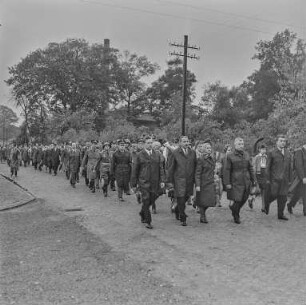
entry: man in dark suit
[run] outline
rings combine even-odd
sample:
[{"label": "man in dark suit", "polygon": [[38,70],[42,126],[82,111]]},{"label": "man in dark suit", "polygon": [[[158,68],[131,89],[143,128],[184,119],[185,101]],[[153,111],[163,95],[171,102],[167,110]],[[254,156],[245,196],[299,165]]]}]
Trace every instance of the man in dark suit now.
[{"label": "man in dark suit", "polygon": [[287,140],[285,135],[279,135],[276,144],[276,148],[272,151],[268,153],[266,168],[267,182],[267,187],[265,193],[265,213],[268,214],[269,210],[270,203],[276,199],[278,208],[278,219],[283,220],[288,220],[288,218],[284,215],[284,211],[286,204],[289,186],[289,183],[291,179],[291,157],[289,151],[285,148]]},{"label": "man in dark suit", "polygon": [[296,175],[295,181],[296,179],[297,184],[292,191],[293,195],[290,201],[287,205],[288,211],[291,214],[293,214],[293,209],[300,198],[302,198],[303,202],[303,213],[305,217],[306,215],[306,143],[303,147],[297,150],[296,151],[294,155],[294,164]]},{"label": "man in dark suit", "polygon": [[193,194],[195,179],[196,157],[196,153],[189,148],[189,140],[187,136],[182,136],[179,143],[179,147],[170,154],[168,162],[167,180],[171,187],[174,187],[174,194],[177,199],[177,205],[175,209],[176,218],[181,221],[181,226],[187,226],[185,213],[186,203]]},{"label": "man in dark suit", "polygon": [[160,188],[164,188],[164,171],[162,162],[161,155],[152,149],[153,140],[151,138],[147,138],[144,145],[144,149],[136,155],[133,167],[131,180],[131,184],[135,192],[137,186],[140,191],[142,196],[142,208],[140,212],[141,221],[146,224],[146,228],[151,229],[153,228],[151,224],[152,220],[151,218],[150,207],[155,204],[155,201],[158,197],[158,192]]}]

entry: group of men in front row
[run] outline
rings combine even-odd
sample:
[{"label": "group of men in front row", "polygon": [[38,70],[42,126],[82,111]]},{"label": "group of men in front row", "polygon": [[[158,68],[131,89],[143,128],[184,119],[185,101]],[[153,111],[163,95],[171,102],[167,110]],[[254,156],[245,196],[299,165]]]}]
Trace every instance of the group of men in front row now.
[{"label": "group of men in front row", "polygon": [[104,197],[108,196],[108,187],[115,191],[115,180],[119,201],[124,201],[123,194],[128,194],[133,190],[142,206],[140,213],[141,220],[147,228],[152,229],[152,222],[151,211],[156,212],[155,200],[161,195],[166,193],[166,189],[173,194],[173,199],[176,203],[173,210],[177,219],[183,227],[187,225],[186,204],[195,193],[194,201],[200,215],[200,223],[207,223],[206,212],[209,207],[215,207],[218,203],[216,176],[220,176],[223,187],[226,191],[230,209],[235,223],[240,224],[240,210],[249,198],[259,189],[262,199],[262,212],[268,214],[271,201],[277,200],[278,220],[288,220],[284,213],[287,202],[288,213],[292,214],[297,201],[302,198],[304,216],[306,216],[306,145],[296,150],[293,156],[286,148],[286,139],[285,135],[278,135],[275,149],[267,153],[265,145],[260,145],[258,154],[253,158],[244,150],[244,140],[240,138],[235,138],[233,151],[228,150],[218,159],[212,149],[211,140],[199,141],[195,147],[191,148],[188,136],[182,136],[177,146],[173,146],[168,143],[161,143],[148,136],[137,143],[131,143],[127,140],[119,140],[111,145],[107,142],[100,145],[96,142],[88,143],[83,147],[78,147],[75,142],[68,146],[59,147],[53,144],[49,147],[38,145],[19,149],[15,145],[9,149],[9,157],[2,147],[0,153],[1,160],[6,157],[11,168],[11,175],[16,175],[21,159],[25,167],[31,161],[35,169],[41,170],[44,165],[46,170],[55,175],[60,168],[65,172],[73,188],[79,180],[80,175],[84,176],[86,184],[93,193],[98,188],[103,189]]}]

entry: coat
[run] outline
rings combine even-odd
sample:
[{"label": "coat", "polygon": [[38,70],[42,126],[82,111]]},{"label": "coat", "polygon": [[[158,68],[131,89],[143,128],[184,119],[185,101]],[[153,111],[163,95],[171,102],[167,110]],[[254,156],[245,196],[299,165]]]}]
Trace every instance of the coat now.
[{"label": "coat", "polygon": [[160,185],[165,179],[163,164],[163,160],[160,154],[153,150],[151,155],[148,154],[146,150],[142,150],[142,151],[138,153],[135,159],[135,163],[133,167],[131,182],[131,185],[134,187],[139,186],[140,190],[152,193],[159,195],[160,189]]},{"label": "coat", "polygon": [[234,152],[227,154],[226,167],[224,171],[224,182],[225,186],[230,185],[232,186],[231,190],[228,190],[228,199],[238,202],[246,201],[250,193],[251,186],[255,184],[255,175],[254,170],[250,156],[245,152],[240,152],[236,150]]},{"label": "coat", "polygon": [[100,154],[98,150],[94,150],[88,149],[90,150],[87,150],[83,158],[82,165],[83,168],[86,167],[87,173],[87,177],[89,180],[93,180],[97,178],[97,174],[96,173],[98,162],[100,159]]},{"label": "coat", "polygon": [[272,151],[268,153],[266,168],[266,177],[268,185],[267,190],[268,193],[266,199],[269,203],[276,199],[277,196],[287,196],[289,188],[289,182],[291,181],[292,171],[291,160],[291,156],[288,150],[284,149],[284,156],[278,148],[277,148]]},{"label": "coat", "polygon": [[51,160],[53,168],[57,168],[59,166],[60,162],[60,158],[61,152],[59,148],[55,148],[51,150]]},{"label": "coat", "polygon": [[115,179],[119,188],[129,189],[129,185],[131,174],[132,162],[131,153],[127,151],[120,152],[119,150],[114,153],[112,157],[111,168],[111,174]]},{"label": "coat", "polygon": [[195,174],[195,186],[200,187],[200,191],[197,192],[196,201],[197,206],[202,207],[214,207],[216,204],[216,194],[214,174],[215,168],[215,161],[210,157],[203,156],[197,159],[197,162]]},{"label": "coat", "polygon": [[75,173],[78,172],[81,164],[81,154],[79,150],[77,149],[73,150],[70,150],[68,157],[68,166],[69,170],[71,173]]},{"label": "coat", "polygon": [[17,170],[19,169],[19,165],[21,156],[21,153],[19,149],[17,148],[13,148],[10,152],[10,167],[11,169],[15,169]]},{"label": "coat", "polygon": [[29,150],[27,148],[23,148],[21,152],[21,157],[23,162],[29,162],[30,160]]},{"label": "coat", "polygon": [[170,155],[168,160],[167,173],[167,182],[173,184],[174,188],[174,192],[176,197],[188,197],[193,194],[194,186],[195,173],[196,161],[196,154],[194,150],[188,149],[188,153],[189,154],[185,155],[181,147],[176,149]]}]

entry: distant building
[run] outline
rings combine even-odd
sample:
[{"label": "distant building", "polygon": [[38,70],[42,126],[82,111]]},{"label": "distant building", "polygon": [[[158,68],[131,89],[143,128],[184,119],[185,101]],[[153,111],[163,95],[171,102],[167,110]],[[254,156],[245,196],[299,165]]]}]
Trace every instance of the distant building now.
[{"label": "distant building", "polygon": [[159,126],[158,121],[152,116],[148,114],[144,114],[130,119],[131,122],[137,127],[144,126],[150,128],[154,128]]}]

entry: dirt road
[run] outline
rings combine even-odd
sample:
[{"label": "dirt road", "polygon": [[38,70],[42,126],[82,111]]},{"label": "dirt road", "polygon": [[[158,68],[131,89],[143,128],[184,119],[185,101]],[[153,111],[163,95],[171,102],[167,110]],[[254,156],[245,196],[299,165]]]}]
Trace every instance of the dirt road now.
[{"label": "dirt road", "polygon": [[[127,299],[132,304],[166,304],[170,302],[194,304],[216,304],[251,305],[255,304],[306,305],[306,287],[305,283],[306,269],[306,240],[305,236],[306,218],[302,215],[300,205],[288,222],[277,221],[275,203],[272,207],[270,215],[262,215],[258,201],[253,211],[245,206],[241,215],[242,225],[234,225],[227,206],[208,210],[209,225],[200,224],[198,214],[188,206],[188,227],[181,227],[170,213],[168,198],[163,198],[157,202],[158,215],[153,215],[154,230],[146,230],[139,221],[139,206],[133,196],[126,197],[127,201],[119,203],[114,193],[108,198],[103,198],[102,193],[91,194],[84,185],[83,181],[73,190],[61,173],[57,178],[42,172],[37,172],[30,168],[21,168],[19,175],[18,182],[40,198],[43,211],[49,211],[51,219],[64,219],[75,226],[73,230],[65,230],[63,242],[59,242],[63,247],[70,244],[70,251],[77,254],[82,244],[76,242],[79,238],[67,236],[77,228],[93,237],[86,249],[95,253],[97,245],[101,245],[95,269],[97,273],[84,279],[81,286],[92,287],[90,278],[96,278],[92,282],[99,282],[105,271],[106,279],[109,271],[104,262],[104,249],[110,249],[108,258],[116,271],[112,281],[106,283],[106,290],[117,282],[117,291],[130,281],[130,287],[138,287],[136,274],[141,278],[140,283],[145,283],[144,278],[157,283],[144,285],[143,290],[152,293],[145,302],[136,291],[130,290],[126,299],[122,298],[121,293],[110,300],[104,300],[98,304],[128,304]],[[69,265],[69,250],[64,250],[62,257],[64,264],[58,263],[60,269],[67,265],[72,275],[60,285],[62,296],[68,293],[69,284],[75,281],[83,261],[75,260],[75,264]],[[82,301],[83,289],[78,296],[76,286],[72,286],[73,296],[77,295],[78,301],[67,303],[58,299],[48,304],[95,304],[96,300]],[[44,236],[48,238],[48,232],[53,232],[49,222],[44,220],[36,231],[45,232]],[[44,213],[38,209],[38,216],[33,212],[33,221],[40,218],[45,219]],[[22,207],[23,212],[28,214],[28,209],[36,209],[39,204]],[[30,241],[26,238],[23,245],[16,244],[15,252],[22,246],[26,248]],[[67,213],[65,209],[81,208],[83,211]],[[50,273],[51,280],[58,284],[57,274],[52,275],[52,267]],[[23,290],[25,298],[30,296],[32,289]],[[43,252],[46,257],[53,249],[47,247]],[[6,166],[0,165],[0,171],[4,172],[8,170]],[[18,212],[7,212],[8,219]],[[45,264],[43,260],[39,263],[44,269]],[[41,256],[37,255],[36,261],[41,260]]]}]

